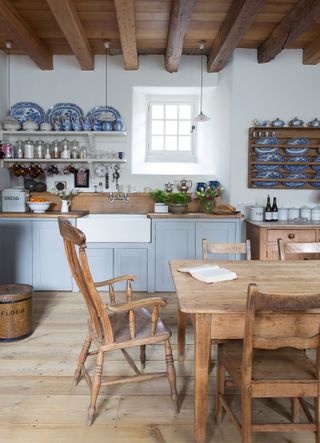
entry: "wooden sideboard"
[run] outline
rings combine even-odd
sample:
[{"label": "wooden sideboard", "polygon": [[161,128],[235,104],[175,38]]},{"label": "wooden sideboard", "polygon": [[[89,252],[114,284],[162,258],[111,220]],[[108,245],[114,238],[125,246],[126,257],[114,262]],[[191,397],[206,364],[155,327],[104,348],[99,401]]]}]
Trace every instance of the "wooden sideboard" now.
[{"label": "wooden sideboard", "polygon": [[[247,220],[246,223],[246,227],[247,231],[246,236],[251,242],[251,247],[252,259],[257,260],[279,260],[277,238],[281,238],[286,242],[316,242],[320,241],[320,222],[305,222],[301,221],[287,222],[255,222]],[[309,258],[306,254],[303,258]]]}]

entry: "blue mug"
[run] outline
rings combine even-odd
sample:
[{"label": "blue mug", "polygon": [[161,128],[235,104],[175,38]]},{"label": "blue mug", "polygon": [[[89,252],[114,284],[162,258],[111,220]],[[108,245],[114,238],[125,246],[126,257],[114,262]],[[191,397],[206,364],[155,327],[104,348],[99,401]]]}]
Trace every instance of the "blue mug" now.
[{"label": "blue mug", "polygon": [[198,193],[199,192],[204,192],[206,190],[207,186],[208,185],[204,182],[198,182],[197,185],[196,189]]},{"label": "blue mug", "polygon": [[215,190],[216,189],[220,186],[220,182],[218,181],[209,181],[208,184],[209,182],[209,187],[211,190]]}]

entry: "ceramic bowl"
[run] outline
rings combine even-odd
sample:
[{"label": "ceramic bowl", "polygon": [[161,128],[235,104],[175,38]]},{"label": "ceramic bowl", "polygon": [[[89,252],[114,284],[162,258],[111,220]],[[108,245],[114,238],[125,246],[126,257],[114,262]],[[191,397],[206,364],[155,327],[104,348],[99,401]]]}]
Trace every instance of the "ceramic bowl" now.
[{"label": "ceramic bowl", "polygon": [[269,122],[269,120],[263,120],[255,119],[254,121],[254,125],[257,127],[264,127],[268,126]]},{"label": "ceramic bowl", "polygon": [[51,202],[27,202],[28,205],[31,210],[35,213],[44,213],[47,211],[51,204]]},{"label": "ceramic bowl", "polygon": [[29,120],[30,121],[25,121],[23,124],[23,130],[27,131],[31,131],[38,130],[38,126],[39,127],[37,123]]},{"label": "ceramic bowl", "polygon": [[264,154],[279,153],[279,148],[275,147],[255,147],[254,149],[257,155],[258,154]]},{"label": "ceramic bowl", "polygon": [[7,121],[9,122],[4,122],[3,125],[4,129],[8,131],[16,131],[20,129],[20,124],[18,122],[10,121],[12,122]]}]

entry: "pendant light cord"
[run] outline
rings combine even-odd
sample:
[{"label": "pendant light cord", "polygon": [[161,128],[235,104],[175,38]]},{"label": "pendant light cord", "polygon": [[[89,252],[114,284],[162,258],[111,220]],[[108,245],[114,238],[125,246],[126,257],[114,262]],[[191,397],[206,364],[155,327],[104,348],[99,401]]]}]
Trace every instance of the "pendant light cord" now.
[{"label": "pendant light cord", "polygon": [[201,70],[200,69],[201,75],[200,86],[201,90],[200,101],[200,113],[202,113],[202,104],[203,88],[203,67],[202,52],[202,48],[201,50],[201,54],[200,58]]},{"label": "pendant light cord", "polygon": [[11,60],[10,55],[11,55],[10,51],[11,47],[12,47],[11,42],[6,42],[7,54],[8,59],[7,60],[7,85],[8,89],[7,94],[8,104],[9,110],[10,112],[11,96],[11,73]]},{"label": "pendant light cord", "polygon": [[108,97],[108,46],[105,46],[106,62],[105,60],[106,77],[106,107],[107,109]]}]

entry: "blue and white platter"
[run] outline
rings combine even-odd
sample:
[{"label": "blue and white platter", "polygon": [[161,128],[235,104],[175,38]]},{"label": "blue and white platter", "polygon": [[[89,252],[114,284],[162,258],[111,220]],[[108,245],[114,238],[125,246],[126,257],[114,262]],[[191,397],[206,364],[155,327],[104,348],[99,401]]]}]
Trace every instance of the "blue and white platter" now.
[{"label": "blue and white platter", "polygon": [[[282,178],[281,174],[277,171],[261,171],[263,172],[259,172],[256,176],[256,178],[266,179],[269,178],[275,180],[273,179],[277,179]],[[268,187],[275,186],[279,184],[279,181],[265,181],[263,182],[257,181],[255,182],[256,186]]]},{"label": "blue and white platter", "polygon": [[54,127],[54,123],[56,119],[61,119],[61,117],[68,117],[70,120],[70,117],[80,119],[84,118],[83,117],[83,112],[81,108],[77,105],[72,103],[57,103],[48,110],[45,117],[46,122],[47,122],[51,123]]},{"label": "blue and white platter", "polygon": [[310,144],[310,140],[306,138],[293,138],[288,140],[287,144],[292,145],[306,145]]},{"label": "blue and white platter", "polygon": [[320,174],[316,174],[316,175],[312,177],[314,179],[319,181],[317,182],[312,182],[310,183],[312,187],[316,188],[320,188]]},{"label": "blue and white platter", "polygon": [[263,144],[274,145],[279,143],[279,139],[276,137],[262,137],[264,138],[259,138],[256,140],[256,144]]},{"label": "blue and white platter", "polygon": [[284,182],[285,186],[293,188],[296,188],[304,186],[306,182],[307,177],[308,178],[306,174],[296,173],[292,173],[294,174],[290,174],[285,178],[290,179],[301,179],[301,181],[295,182]]},{"label": "blue and white platter", "polygon": [[45,113],[42,107],[35,103],[31,102],[18,102],[11,107],[9,111],[10,115],[18,120],[21,125],[26,121],[31,121],[36,123],[39,125],[45,121]]},{"label": "blue and white platter", "polygon": [[254,149],[257,154],[266,154],[277,153],[279,152],[279,148],[277,147],[255,147]]},{"label": "blue and white platter", "polygon": [[[320,165],[313,165],[315,166],[311,166],[314,171],[320,172]],[[317,156],[314,160],[314,162],[320,162],[320,156]]]},{"label": "blue and white platter", "polygon": [[[256,162],[283,162],[284,160],[283,156],[277,153],[265,153],[267,154],[262,154],[257,156],[256,158]],[[256,164],[256,166],[255,166],[257,170],[277,170],[279,169],[281,165],[279,164],[273,164],[269,165],[261,164]]]},{"label": "blue and white platter", "polygon": [[[291,172],[300,172],[308,168],[308,165],[295,165],[287,164],[283,167],[287,170]],[[294,156],[288,159],[289,162],[307,162],[311,160],[307,157],[301,156]],[[320,171],[320,167],[319,165],[319,169]]]}]

